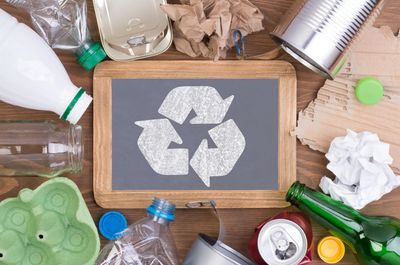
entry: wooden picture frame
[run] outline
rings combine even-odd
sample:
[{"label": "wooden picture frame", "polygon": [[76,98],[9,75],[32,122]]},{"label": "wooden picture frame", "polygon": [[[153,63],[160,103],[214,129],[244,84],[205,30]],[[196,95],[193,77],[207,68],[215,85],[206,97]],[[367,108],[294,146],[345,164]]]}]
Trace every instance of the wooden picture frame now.
[{"label": "wooden picture frame", "polygon": [[[296,74],[292,65],[283,61],[270,61],[244,60],[242,61],[222,61],[218,62],[204,61],[148,61],[126,62],[104,62],[95,68],[93,93],[94,98],[94,193],[96,202],[103,208],[145,208],[154,196],[166,198],[176,203],[178,208],[184,207],[187,202],[191,201],[215,199],[219,208],[281,208],[289,205],[285,200],[285,195],[289,187],[296,179],[296,138],[289,133],[295,129],[296,123]],[[126,190],[112,190],[112,79],[152,79],[150,78],[171,79],[227,79],[231,78],[250,79],[279,79],[279,105],[278,180],[279,190]]]}]

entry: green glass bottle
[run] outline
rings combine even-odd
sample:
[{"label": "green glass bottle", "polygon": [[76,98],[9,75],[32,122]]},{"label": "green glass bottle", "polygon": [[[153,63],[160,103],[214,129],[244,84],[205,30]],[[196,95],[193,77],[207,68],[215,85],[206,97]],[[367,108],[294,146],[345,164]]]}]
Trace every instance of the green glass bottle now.
[{"label": "green glass bottle", "polygon": [[311,189],[296,181],[292,186],[287,193],[286,200],[291,203],[310,216],[330,231],[329,232],[343,240],[351,249],[355,254],[360,264],[365,265],[400,265],[400,220],[395,218],[387,217],[378,217],[366,216],[338,201],[334,200],[330,197],[324,194]]}]

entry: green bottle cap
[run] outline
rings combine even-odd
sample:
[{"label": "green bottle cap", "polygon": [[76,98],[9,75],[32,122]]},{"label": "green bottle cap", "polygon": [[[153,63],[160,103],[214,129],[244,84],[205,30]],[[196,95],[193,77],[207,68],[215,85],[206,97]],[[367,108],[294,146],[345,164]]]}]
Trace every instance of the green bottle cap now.
[{"label": "green bottle cap", "polygon": [[379,103],[383,97],[384,93],[384,89],[382,84],[378,79],[371,77],[366,77],[360,80],[359,80],[357,84],[356,83],[355,93],[357,98],[362,104],[369,105],[373,105]]},{"label": "green bottle cap", "polygon": [[89,71],[92,69],[99,63],[106,58],[106,54],[99,42],[92,42],[89,47],[85,48],[85,49],[78,59],[78,63],[82,66],[83,66],[85,70]]}]

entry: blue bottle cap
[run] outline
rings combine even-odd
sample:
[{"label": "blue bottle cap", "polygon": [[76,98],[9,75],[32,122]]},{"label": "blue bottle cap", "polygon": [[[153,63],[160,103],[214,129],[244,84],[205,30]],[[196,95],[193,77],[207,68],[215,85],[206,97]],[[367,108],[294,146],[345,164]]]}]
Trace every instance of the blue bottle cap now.
[{"label": "blue bottle cap", "polygon": [[115,211],[109,211],[102,216],[99,221],[99,230],[102,236],[109,240],[113,240],[117,239],[121,236],[123,231],[128,228],[128,224],[126,219],[124,215],[119,212]]}]

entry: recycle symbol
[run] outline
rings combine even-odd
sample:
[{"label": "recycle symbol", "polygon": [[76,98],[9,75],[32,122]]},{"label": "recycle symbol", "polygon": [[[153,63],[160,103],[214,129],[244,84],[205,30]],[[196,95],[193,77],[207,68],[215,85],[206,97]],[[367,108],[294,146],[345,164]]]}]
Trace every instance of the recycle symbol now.
[{"label": "recycle symbol", "polygon": [[[233,95],[224,100],[214,87],[206,86],[183,86],[172,89],[164,100],[158,111],[162,115],[167,118],[140,121],[136,121],[135,124],[143,128],[143,130],[137,141],[139,149],[153,170],[160,175],[189,175],[189,164],[207,187],[210,187],[210,178],[225,176],[231,172],[245,149],[246,143],[245,138],[233,119],[223,122],[227,112],[234,98]],[[197,116],[190,120],[190,124],[219,124],[208,131],[209,135],[214,142],[217,148],[208,148],[208,139],[203,139],[189,162],[189,150],[182,148],[173,149],[169,148],[171,143],[183,144],[183,141],[171,123],[170,120],[182,125],[193,109]]]}]

